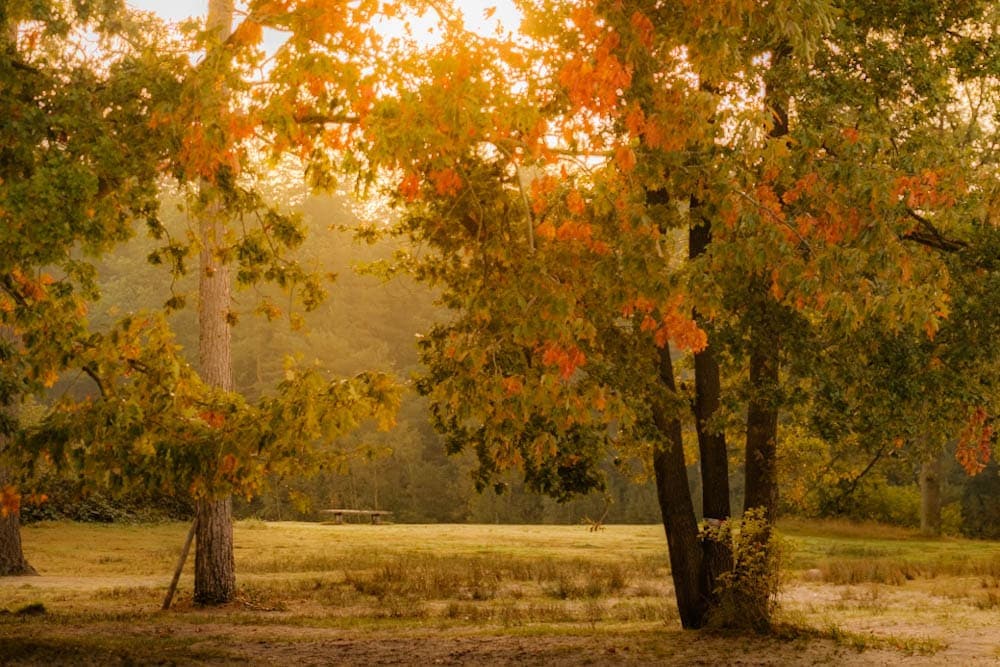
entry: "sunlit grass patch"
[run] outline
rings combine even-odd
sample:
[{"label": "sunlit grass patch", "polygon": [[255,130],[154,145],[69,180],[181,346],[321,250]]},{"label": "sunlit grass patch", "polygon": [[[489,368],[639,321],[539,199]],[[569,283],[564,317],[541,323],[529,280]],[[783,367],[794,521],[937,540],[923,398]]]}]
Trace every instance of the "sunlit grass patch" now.
[{"label": "sunlit grass patch", "polygon": [[[681,633],[661,527],[613,526],[594,534],[579,526],[323,526],[322,524],[238,522],[235,531],[239,600],[220,609],[200,609],[192,603],[193,562],[187,564],[173,610],[158,611],[188,525],[178,523],[147,526],[85,526],[58,523],[25,528],[27,556],[44,575],[0,583],[0,609],[14,610],[39,602],[46,612],[34,618],[0,614],[0,640],[34,634],[59,640],[69,628],[96,637],[117,637],[100,655],[140,662],[147,654],[127,652],[130,641],[118,635],[176,633],[198,638],[218,636],[220,644],[258,636],[293,653],[313,637],[484,637],[574,638],[623,651],[626,646],[642,646],[643,660],[655,662],[660,656],[687,662],[706,658],[691,642],[709,642],[719,659],[759,648],[761,638]],[[1000,544],[951,539],[929,540],[899,531],[819,522],[810,533],[806,524],[778,525],[787,542],[787,607],[800,628],[836,628],[778,642],[819,642],[854,649],[922,654],[939,651],[956,627],[968,633],[993,626],[1000,603]],[[666,630],[677,647],[666,648],[636,639]],[[204,662],[241,659],[208,650]],[[766,650],[788,651],[779,644]]]},{"label": "sunlit grass patch", "polygon": [[875,648],[890,649],[902,652],[908,655],[933,655],[947,648],[948,644],[941,640],[929,637],[907,637],[891,635],[880,635],[850,631],[834,626],[827,628],[825,634],[833,639],[838,643],[861,651]]}]

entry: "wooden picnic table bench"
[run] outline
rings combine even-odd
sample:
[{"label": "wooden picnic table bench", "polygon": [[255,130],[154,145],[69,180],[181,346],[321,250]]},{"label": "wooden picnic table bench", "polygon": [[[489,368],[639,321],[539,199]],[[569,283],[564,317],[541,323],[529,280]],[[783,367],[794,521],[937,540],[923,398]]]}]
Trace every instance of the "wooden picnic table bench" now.
[{"label": "wooden picnic table bench", "polygon": [[392,511],[376,510],[338,509],[325,509],[320,511],[321,514],[331,514],[333,524],[342,524],[344,516],[368,516],[373,524],[377,525],[381,523],[382,517],[391,515]]}]

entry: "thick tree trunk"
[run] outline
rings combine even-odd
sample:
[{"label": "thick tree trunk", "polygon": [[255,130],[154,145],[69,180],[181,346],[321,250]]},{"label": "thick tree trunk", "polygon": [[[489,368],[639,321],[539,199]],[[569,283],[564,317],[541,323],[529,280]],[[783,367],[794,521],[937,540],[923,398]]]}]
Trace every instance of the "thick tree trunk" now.
[{"label": "thick tree trunk", "polygon": [[[37,574],[24,558],[20,531],[19,508],[7,508],[4,514],[4,508],[0,508],[0,576],[13,576]],[[0,401],[0,410],[4,411],[3,417],[17,417],[17,404],[3,406],[4,401],[16,401],[18,397],[5,396]],[[0,464],[0,490],[13,483],[14,477],[4,465]],[[0,326],[0,346],[7,344],[14,336],[10,328]],[[0,431],[0,458],[4,455],[9,436]]]},{"label": "thick tree trunk", "polygon": [[[731,513],[728,456],[725,433],[712,423],[720,408],[721,385],[720,371],[712,343],[694,356],[695,388],[693,407],[701,464],[703,515],[712,529],[729,520]],[[733,563],[731,545],[728,539],[720,540],[717,532],[709,530],[703,536],[705,587],[713,599],[719,576],[731,570]],[[689,258],[694,259],[705,253],[711,241],[711,226],[709,220],[699,220],[699,202],[693,197],[690,201],[692,224],[689,230]],[[695,312],[695,319],[702,328],[706,327],[706,322]]]},{"label": "thick tree trunk", "polygon": [[[19,511],[15,509],[9,509],[6,514],[0,511],[0,576],[9,576],[32,575],[37,574],[24,557],[20,532]],[[0,489],[10,482],[10,477],[6,470],[0,468]]]},{"label": "thick tree trunk", "polygon": [[941,502],[941,455],[936,455],[923,463],[920,471],[921,507],[921,534],[928,536],[940,536],[942,531]]},{"label": "thick tree trunk", "polygon": [[235,570],[233,543],[232,503],[230,496],[222,499],[205,499],[198,501],[196,506],[197,534],[195,566],[195,588],[194,599],[197,604],[206,605],[222,604],[234,600],[236,593]]},{"label": "thick tree trunk", "polygon": [[28,564],[23,554],[20,531],[19,516],[18,511],[9,511],[5,517],[0,512],[0,576],[10,576],[33,575],[38,573]]},{"label": "thick tree trunk", "polygon": [[[675,416],[669,415],[667,407],[662,404],[654,408],[654,419],[663,441],[652,454],[658,498],[667,539],[671,570],[682,627],[692,629],[703,627],[707,619],[708,599],[704,585],[703,556],[698,531],[698,527],[688,482],[683,449],[681,422]],[[676,391],[669,348],[660,350],[660,376],[665,389],[671,394]]]},{"label": "thick tree trunk", "polygon": [[[38,573],[28,564],[23,554],[20,530],[19,511],[15,509],[8,509],[6,515],[0,509],[0,576],[13,576]],[[0,12],[0,48],[10,54],[15,54],[17,49],[18,24],[4,12]],[[0,489],[10,483],[11,477],[8,471],[0,466]],[[6,340],[13,339],[13,331],[6,327],[0,327],[0,335]],[[0,410],[5,408],[0,401]],[[0,445],[0,453],[4,449]],[[6,437],[0,433],[0,438]]]},{"label": "thick tree trunk", "polygon": [[[231,333],[228,315],[231,304],[231,285],[229,268],[219,255],[225,241],[224,209],[213,203],[203,214],[200,224],[202,247],[200,255],[199,292],[199,363],[202,377],[209,385],[232,391]],[[197,604],[220,604],[233,600],[236,592],[234,557],[233,552],[231,497],[199,499],[196,504],[197,521],[194,598]],[[230,35],[233,18],[233,0],[209,0],[207,28],[218,32],[221,40]]]},{"label": "thick tree trunk", "polygon": [[[201,222],[204,248],[201,254],[201,265],[199,289],[199,356],[201,373],[204,380],[211,385],[228,391],[232,389],[231,352],[231,332],[227,317],[230,304],[230,282],[228,266],[219,260],[216,249],[221,241],[223,228],[215,213]],[[232,533],[231,498],[201,498],[196,502],[197,522],[194,597],[198,604],[220,604],[233,600],[236,591]]]}]

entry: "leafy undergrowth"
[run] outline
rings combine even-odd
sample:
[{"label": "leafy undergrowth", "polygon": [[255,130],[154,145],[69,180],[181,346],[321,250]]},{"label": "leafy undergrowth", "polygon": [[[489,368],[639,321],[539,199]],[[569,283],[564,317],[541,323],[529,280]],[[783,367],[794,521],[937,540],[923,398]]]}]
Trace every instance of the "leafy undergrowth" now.
[{"label": "leafy undergrowth", "polygon": [[0,581],[0,664],[261,663],[463,663],[562,664],[621,662],[726,662],[738,655],[756,663],[790,664],[833,660],[880,664],[926,659],[993,659],[999,642],[988,639],[1000,600],[1000,545],[995,543],[921,539],[903,534],[885,535],[870,527],[845,535],[843,526],[795,524],[784,530],[789,556],[779,629],[771,638],[681,632],[673,599],[661,528],[653,526],[610,526],[596,533],[577,526],[335,526],[249,522],[236,525],[240,600],[220,609],[200,609],[192,606],[190,562],[172,611],[158,611],[186,526],[178,523],[147,526],[90,526],[57,522],[24,529],[27,555],[43,576]]}]

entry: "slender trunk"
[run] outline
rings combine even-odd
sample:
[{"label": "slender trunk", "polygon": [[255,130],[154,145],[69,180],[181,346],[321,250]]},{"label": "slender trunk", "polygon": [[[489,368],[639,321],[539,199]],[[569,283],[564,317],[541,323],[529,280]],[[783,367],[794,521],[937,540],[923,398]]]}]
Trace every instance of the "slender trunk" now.
[{"label": "slender trunk", "polygon": [[162,610],[169,610],[173,598],[177,588],[178,583],[188,556],[190,548],[195,536],[197,525],[195,520],[189,530],[180,554],[177,565],[162,606]]},{"label": "slender trunk", "polygon": [[940,454],[936,454],[922,464],[920,473],[921,505],[921,534],[928,536],[940,536],[942,531],[941,502],[941,459]]},{"label": "slender trunk", "polygon": [[[208,207],[200,221],[202,248],[200,255],[199,288],[199,362],[202,378],[210,385],[228,391],[232,390],[231,333],[228,315],[231,303],[231,285],[229,267],[220,257],[220,251],[225,241],[224,209],[214,203]],[[236,590],[232,530],[232,510],[231,497],[203,498],[196,502],[197,521],[194,599],[198,604],[220,604],[233,600]],[[209,0],[207,28],[218,32],[222,40],[230,34],[233,17],[233,0]]]},{"label": "slender trunk", "polygon": [[[744,522],[742,526],[742,545],[733,568],[735,588],[732,592],[739,615],[734,621],[760,632],[770,628],[778,582],[776,557],[771,545],[772,529],[776,516],[778,494],[777,471],[777,450],[781,337],[779,336],[781,307],[771,301],[764,279],[754,278],[748,300],[750,397],[747,414],[745,450],[745,512],[754,511],[764,523]],[[772,111],[774,124],[769,134],[772,140],[783,141],[789,132],[789,97],[782,89],[782,69],[791,52],[787,44],[780,44],[772,54],[772,64],[766,76],[765,105]]]},{"label": "slender trunk", "polygon": [[[693,409],[701,463],[703,514],[710,528],[716,528],[731,517],[728,455],[725,434],[712,420],[717,417],[721,402],[721,388],[720,371],[714,348],[710,345],[694,356],[695,390]],[[728,539],[720,540],[716,531],[708,530],[703,536],[705,587],[711,597],[715,597],[719,576],[731,570],[733,563],[731,544]],[[689,230],[689,258],[694,259],[705,253],[711,241],[711,222],[706,219],[698,220],[699,202],[692,196],[691,203],[692,224]],[[706,327],[706,323],[697,312],[693,314],[700,327]]]},{"label": "slender trunk", "polygon": [[752,394],[748,409],[746,431],[745,490],[744,510],[761,509],[765,520],[770,525],[774,521],[778,496],[776,458],[778,415],[775,394],[778,388],[779,372],[778,352],[779,344],[778,339],[768,340],[763,332],[758,331],[750,355],[750,382]]},{"label": "slender trunk", "polygon": [[[212,211],[202,221],[201,228],[204,246],[200,259],[199,304],[199,358],[202,377],[208,384],[228,391],[232,389],[231,356],[231,332],[227,317],[230,301],[230,282],[228,266],[218,258],[217,249],[221,242],[223,227],[219,219],[220,211]],[[232,533],[231,498],[200,498],[196,504],[197,519],[194,598],[199,604],[220,604],[231,600],[236,593]]]},{"label": "slender trunk", "polygon": [[[658,498],[668,545],[672,576],[682,627],[692,629],[703,627],[707,619],[708,599],[704,588],[703,557],[696,518],[687,477],[683,448],[681,423],[676,417],[668,414],[668,408],[662,403],[654,408],[654,420],[663,440],[652,453]],[[666,391],[672,394],[676,391],[669,349],[665,346],[660,352],[660,377]]]},{"label": "slender trunk", "polygon": [[[753,311],[750,335],[750,382],[752,394],[748,408],[746,428],[745,493],[744,510],[760,509],[767,524],[771,525],[774,521],[778,494],[776,464],[776,452],[778,417],[779,359],[780,345],[773,306],[764,287],[758,285],[748,307]],[[772,55],[772,64],[766,76],[765,104],[773,115],[773,125],[768,135],[774,140],[781,140],[789,134],[789,96],[782,89],[782,70],[791,54],[790,46],[785,42],[776,47]]]}]

